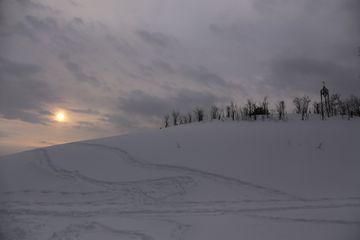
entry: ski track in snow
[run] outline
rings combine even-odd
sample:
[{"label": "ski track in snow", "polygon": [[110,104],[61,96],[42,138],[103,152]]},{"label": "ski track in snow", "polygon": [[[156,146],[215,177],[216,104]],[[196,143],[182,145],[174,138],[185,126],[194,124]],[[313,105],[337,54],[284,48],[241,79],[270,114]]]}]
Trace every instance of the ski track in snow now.
[{"label": "ski track in snow", "polygon": [[121,155],[122,159],[126,159],[128,163],[138,167],[161,170],[174,171],[179,172],[183,174],[188,174],[198,176],[209,179],[215,181],[219,181],[227,184],[231,184],[242,187],[248,187],[255,190],[270,194],[277,195],[293,199],[304,200],[298,196],[293,195],[285,192],[260,185],[245,181],[237,178],[233,178],[226,176],[218,174],[192,168],[183,166],[170,165],[166,164],[159,164],[142,161],[138,160],[133,157],[126,151],[120,148],[99,144],[91,143],[79,142],[74,144],[83,145],[105,149],[109,150]]},{"label": "ski track in snow", "polygon": [[257,218],[265,219],[275,221],[290,222],[301,223],[320,224],[333,224],[351,226],[360,226],[360,221],[337,220],[324,219],[320,219],[300,218],[281,217],[277,216],[270,216],[255,214],[250,214],[246,216]]},{"label": "ski track in snow", "polygon": [[64,229],[60,231],[53,233],[49,240],[50,240],[77,239],[78,236],[82,234],[88,234],[94,232],[102,234],[109,233],[113,235],[118,239],[122,239],[151,240],[155,239],[151,236],[146,234],[139,231],[123,230],[116,229],[112,227],[102,224],[98,222],[89,222],[91,223],[77,224],[73,224],[68,226]]},{"label": "ski track in snow", "polygon": [[[74,144],[113,152],[123,161],[135,167],[168,171],[179,173],[180,176],[132,181],[105,181],[86,176],[77,171],[68,170],[55,165],[46,149],[37,149],[41,156],[37,161],[40,166],[65,181],[81,181],[98,187],[102,190],[80,192],[25,189],[21,191],[12,191],[2,192],[1,195],[16,199],[20,196],[24,197],[32,195],[41,198],[48,197],[52,200],[16,200],[0,201],[0,216],[23,216],[84,218],[106,216],[128,217],[133,216],[162,216],[195,215],[209,214],[214,215],[241,214],[250,218],[256,218],[274,221],[281,221],[297,223],[320,224],[332,224],[354,226],[360,226],[360,221],[354,221],[339,219],[318,219],[294,217],[284,217],[259,214],[266,212],[270,213],[305,209],[309,210],[347,208],[360,208],[360,198],[353,197],[345,198],[329,198],[307,199],[285,192],[242,180],[188,167],[164,164],[158,164],[136,159],[123,149],[106,145],[91,143],[72,143]],[[252,199],[228,201],[171,201],[170,197],[181,196],[187,194],[188,189],[196,186],[198,178],[227,185],[236,186],[269,195],[269,199],[261,200]],[[137,230],[119,229],[111,227],[98,221],[80,223],[71,223],[63,229],[53,233],[47,240],[78,239],[79,236],[93,232],[111,234],[115,238],[149,240],[156,239],[151,234]],[[175,226],[168,239],[181,240],[185,239],[185,233],[190,229],[191,225],[179,223],[172,219],[167,221]]]}]

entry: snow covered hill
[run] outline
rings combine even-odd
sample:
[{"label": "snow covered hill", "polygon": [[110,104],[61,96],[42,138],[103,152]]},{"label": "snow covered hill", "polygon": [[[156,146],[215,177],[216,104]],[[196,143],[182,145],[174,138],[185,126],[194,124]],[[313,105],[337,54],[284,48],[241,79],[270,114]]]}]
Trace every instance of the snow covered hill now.
[{"label": "snow covered hill", "polygon": [[177,240],[194,239],[201,240],[236,239],[249,240],[260,239],[283,240],[360,239],[360,121],[330,120],[324,121],[313,120],[309,121],[267,122],[223,122],[197,123],[143,133],[60,145],[20,153],[0,158],[0,240],[24,239],[35,240],[82,240],[105,239]]}]

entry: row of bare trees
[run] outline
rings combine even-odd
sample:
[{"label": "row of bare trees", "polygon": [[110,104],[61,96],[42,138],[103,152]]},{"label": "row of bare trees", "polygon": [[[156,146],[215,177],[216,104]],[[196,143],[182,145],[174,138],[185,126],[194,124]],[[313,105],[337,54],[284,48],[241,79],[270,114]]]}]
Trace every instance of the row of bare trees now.
[{"label": "row of bare trees", "polygon": [[198,107],[193,111],[193,113],[190,112],[184,115],[179,112],[179,111],[174,110],[170,113],[172,114],[166,114],[164,117],[164,127],[166,128],[170,126],[170,117],[171,115],[172,125],[174,126],[191,123],[195,121],[198,122],[202,122],[204,119],[204,111],[202,108]]},{"label": "row of bare trees", "polygon": [[[343,119],[346,115],[348,119],[350,119],[356,116],[360,118],[360,97],[354,96],[355,95],[350,95],[349,97],[342,99],[340,94],[335,93],[330,96],[329,100],[329,104],[324,105],[325,112],[327,117],[337,116],[341,116]],[[313,102],[313,113],[316,114],[321,114],[321,103],[319,102]]]},{"label": "row of bare trees", "polygon": [[[242,107],[232,102],[224,107],[219,107],[213,104],[207,111],[200,107],[196,107],[193,111],[185,114],[181,114],[178,110],[174,110],[169,114],[165,114],[163,121],[163,126],[166,128],[170,126],[170,125],[174,126],[196,122],[201,122],[207,120],[226,120],[226,119],[234,121],[245,120],[257,120],[260,115],[262,119],[269,119],[274,117],[269,108],[269,104],[268,97],[265,97],[262,102],[258,104],[252,100],[247,100],[246,104]],[[277,119],[282,120],[286,120],[285,101],[280,101],[276,106]]]},{"label": "row of bare trees", "polygon": [[[274,109],[269,108],[270,104],[266,96],[260,104],[252,100],[247,100],[246,104],[240,106],[232,102],[224,107],[213,105],[207,110],[197,106],[193,111],[183,114],[178,111],[174,110],[169,114],[164,115],[163,126],[166,128],[170,126],[174,126],[196,122],[201,122],[209,120],[230,120],[234,121],[245,120],[257,120],[259,117],[264,120],[268,119],[287,120],[286,106],[284,101],[277,102]],[[327,106],[323,106],[325,110],[327,117],[340,116],[344,118],[350,119],[356,116],[360,118],[360,98],[353,95],[343,99],[339,94],[332,94],[330,97],[330,102]],[[301,97],[294,97],[293,102],[296,113],[300,115],[302,120],[308,120],[311,113],[317,115],[321,115],[321,102],[313,101],[307,96],[305,95]],[[312,101],[312,109],[310,104]]]},{"label": "row of bare trees", "polygon": [[[355,116],[360,117],[360,97],[352,95],[344,99],[342,99],[340,94],[334,93],[329,98],[329,102],[318,102],[314,101],[313,106],[312,113],[319,115],[323,115],[321,119],[325,119],[322,111],[325,111],[326,115],[328,118],[332,117],[341,116],[343,119],[346,115],[349,120]],[[300,114],[302,120],[308,120],[310,111],[309,107],[311,100],[308,96],[304,95],[303,97],[294,97],[293,101],[295,108],[296,113]]]},{"label": "row of bare trees", "polygon": [[[314,101],[312,105],[313,107],[312,112],[318,115],[322,114],[322,108],[323,108],[328,118],[332,117],[341,116],[343,119],[346,115],[349,120],[355,116],[360,117],[360,97],[355,97],[357,96],[352,95],[344,99],[342,99],[340,94],[335,93],[331,95],[329,99],[329,103],[323,103]],[[309,106],[311,99],[306,95],[300,98],[298,97],[294,98],[293,102],[295,106],[296,113],[301,114],[302,120],[307,120],[311,111]]]}]

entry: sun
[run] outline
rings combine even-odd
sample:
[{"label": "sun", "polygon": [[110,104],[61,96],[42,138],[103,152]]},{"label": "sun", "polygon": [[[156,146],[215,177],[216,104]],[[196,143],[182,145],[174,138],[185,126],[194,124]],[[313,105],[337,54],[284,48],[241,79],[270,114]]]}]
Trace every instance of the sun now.
[{"label": "sun", "polygon": [[55,113],[54,117],[55,121],[60,122],[64,122],[66,120],[66,116],[64,112],[63,111],[59,111]]}]

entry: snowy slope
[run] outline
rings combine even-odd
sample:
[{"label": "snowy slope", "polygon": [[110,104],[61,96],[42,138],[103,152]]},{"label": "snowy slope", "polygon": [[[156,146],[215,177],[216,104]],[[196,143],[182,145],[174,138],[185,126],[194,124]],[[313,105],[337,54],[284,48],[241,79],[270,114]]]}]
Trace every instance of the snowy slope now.
[{"label": "snowy slope", "polygon": [[270,122],[225,122],[197,123],[143,133],[67,144],[29,151],[0,158],[0,239],[49,239],[53,240],[78,239],[196,239],[200,240],[225,239],[356,239],[360,236],[360,121],[333,120],[323,121],[313,120],[309,121]]}]

